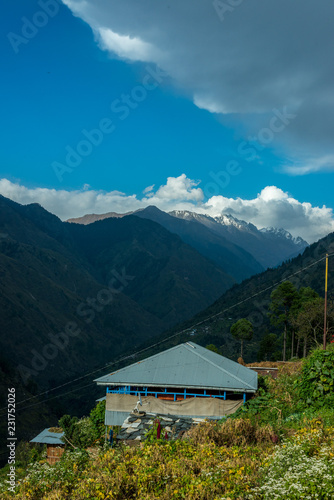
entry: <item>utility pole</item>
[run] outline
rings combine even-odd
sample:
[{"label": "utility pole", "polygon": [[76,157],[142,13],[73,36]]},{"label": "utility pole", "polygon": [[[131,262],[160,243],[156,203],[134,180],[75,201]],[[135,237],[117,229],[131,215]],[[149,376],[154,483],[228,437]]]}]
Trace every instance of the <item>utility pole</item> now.
[{"label": "utility pole", "polygon": [[328,254],[326,254],[326,262],[325,281],[325,294],[324,313],[324,324],[323,343],[323,348],[325,351],[326,347],[327,327],[327,294],[328,274]]}]

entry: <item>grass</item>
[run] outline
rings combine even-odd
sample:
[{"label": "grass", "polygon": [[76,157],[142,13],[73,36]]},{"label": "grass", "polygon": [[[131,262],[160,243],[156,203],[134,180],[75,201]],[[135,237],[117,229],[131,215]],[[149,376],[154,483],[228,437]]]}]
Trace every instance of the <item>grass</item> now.
[{"label": "grass", "polygon": [[101,448],[90,454],[85,451],[66,452],[59,463],[51,467],[46,462],[45,457],[38,457],[25,468],[14,497],[3,487],[0,498],[44,500],[88,500],[108,499],[119,500],[130,499],[153,500],[187,499],[194,500],[275,500],[307,498],[312,499],[334,499],[334,489],[332,478],[334,474],[334,409],[324,407],[316,408],[301,402],[296,381],[300,378],[300,364],[280,366],[279,378],[261,380],[261,387],[256,397],[232,417],[218,422],[206,422],[190,430],[180,441],[159,441],[142,443],[138,449],[120,445],[114,449]]}]

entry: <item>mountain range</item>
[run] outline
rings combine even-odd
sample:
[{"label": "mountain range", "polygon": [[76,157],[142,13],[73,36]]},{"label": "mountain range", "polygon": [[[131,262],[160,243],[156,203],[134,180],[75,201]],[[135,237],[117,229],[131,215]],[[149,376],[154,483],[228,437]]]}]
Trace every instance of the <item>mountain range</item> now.
[{"label": "mountain range", "polygon": [[[295,257],[307,247],[308,243],[300,237],[295,238],[285,229],[267,228],[259,229],[252,224],[237,219],[230,215],[224,215],[213,217],[188,211],[177,210],[166,213],[153,206],[131,213],[136,216],[153,220],[172,232],[179,235],[182,240],[216,263],[226,272],[232,275],[238,282],[269,267],[274,267],[280,264],[285,260]],[[86,225],[102,219],[125,216],[130,214],[117,214],[113,212],[105,214],[90,214],[77,219],[68,219],[72,222]]]},{"label": "mountain range", "polygon": [[[37,204],[23,206],[0,196],[0,325],[1,331],[0,346],[4,362],[16,367],[25,383],[33,382],[40,388],[50,388],[65,379],[101,365],[172,327],[191,318],[211,304],[238,282],[260,273],[263,267],[255,257],[245,249],[251,245],[243,244],[244,248],[227,238],[230,233],[235,240],[242,241],[243,233],[253,242],[266,241],[271,249],[279,240],[289,256],[306,243],[280,231],[260,231],[251,225],[226,216],[216,218],[185,212],[165,213],[152,206],[128,215],[110,214],[94,223],[82,224],[63,222]],[[54,360],[50,343],[63,338],[68,337],[65,348],[59,348]],[[65,328],[74,324],[77,335]],[[87,216],[80,222],[88,222]]]},{"label": "mountain range", "polygon": [[[133,347],[174,325],[189,318],[215,300],[235,282],[233,278],[178,237],[153,221],[133,216],[106,219],[87,226],[65,223],[36,204],[22,206],[0,196],[0,350],[13,366],[26,367],[39,387],[48,388],[69,376],[78,374],[105,363],[125,350]],[[41,358],[53,335],[62,337],[67,324],[75,324],[81,335],[72,335],[65,349],[59,349],[58,356],[45,364]],[[52,357],[52,347],[47,355]]]},{"label": "mountain range", "polygon": [[[90,216],[90,224],[76,224],[63,221],[36,204],[23,206],[0,196],[0,389],[4,394],[10,381],[19,388],[19,400],[41,391],[51,391],[56,386],[78,378],[78,382],[67,387],[73,391],[41,407],[41,418],[48,419],[51,407],[53,418],[71,410],[81,415],[94,403],[95,387],[90,380],[104,371],[103,366],[121,355],[130,355],[137,350],[167,336],[164,348],[169,345],[169,335],[202,321],[202,325],[174,338],[173,343],[194,338],[202,345],[213,342],[222,349],[223,354],[236,359],[238,346],[229,333],[230,324],[241,317],[248,317],[255,326],[254,340],[244,349],[247,360],[256,360],[259,343],[268,326],[266,310],[272,285],[298,271],[302,265],[312,264],[305,275],[296,275],[301,283],[321,291],[322,284],[321,263],[313,265],[315,259],[334,248],[334,235],[304,249],[303,254],[262,273],[265,262],[258,256],[270,254],[274,263],[298,252],[306,243],[281,230],[260,230],[231,216],[211,217],[179,211],[168,214],[152,207],[127,215]],[[32,414],[23,411],[19,424],[26,433],[34,432]],[[227,313],[217,319],[206,321],[208,317],[226,309]],[[94,371],[89,379],[81,381],[80,377]],[[266,295],[258,295],[258,290],[267,289]],[[90,389],[80,390],[88,380]],[[284,252],[279,256],[279,241]],[[260,246],[268,242],[267,251]],[[242,234],[249,241],[243,244]],[[95,217],[103,219],[93,223]],[[88,222],[87,216],[80,222]],[[330,268],[330,279],[334,277]]]}]

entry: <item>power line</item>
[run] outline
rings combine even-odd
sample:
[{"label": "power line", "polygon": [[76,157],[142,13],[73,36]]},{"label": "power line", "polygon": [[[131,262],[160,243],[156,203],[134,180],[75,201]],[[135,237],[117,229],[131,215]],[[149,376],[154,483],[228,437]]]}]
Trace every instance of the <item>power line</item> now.
[{"label": "power line", "polygon": [[[50,389],[36,395],[30,397],[18,402],[16,402],[16,406],[49,393],[56,390],[64,387],[70,384],[72,384],[87,377],[92,375],[99,371],[104,370],[108,367],[115,365],[128,359],[133,358],[149,349],[151,349],[170,339],[179,335],[188,330],[188,328],[169,337],[149,346],[138,351],[134,353],[123,357],[117,360],[110,363],[105,364],[104,366],[90,372],[82,376]],[[28,406],[31,407],[56,398],[62,395],[66,395],[72,392],[74,392],[79,388],[75,388],[77,389],[72,390],[67,393],[56,396],[51,398],[47,398],[44,400],[33,404]],[[93,382],[81,388],[84,388],[96,384]],[[2,407],[0,411],[7,410],[7,407]],[[26,407],[22,409],[29,408]]]},{"label": "power line", "polygon": [[[217,317],[240,305],[273,288],[302,272],[317,264],[326,258],[326,255],[316,261],[275,283],[256,293],[228,307],[223,310],[200,321],[172,335],[138,351],[107,364],[84,375],[65,383],[31,397],[25,399],[16,403],[17,406],[26,402],[67,386],[94,374],[109,367],[129,359],[134,358],[140,354],[148,350],[158,346],[186,332],[203,324],[208,321]],[[58,395],[35,403],[21,409],[29,408],[71,393],[76,391],[78,389],[73,389],[67,393]],[[95,384],[95,382],[93,382],[81,388],[85,388]],[[0,411],[8,409],[5,406]],[[330,257],[334,255],[334,253],[327,255]]]},{"label": "power line", "polygon": [[[26,409],[31,408],[38,405],[48,401],[53,400],[59,397],[67,395],[77,391],[78,388],[76,388],[69,391],[66,393],[59,394],[50,398],[48,398],[42,401],[39,401],[30,405],[18,409],[18,411],[22,411]],[[95,385],[95,382],[92,382],[84,386],[80,387],[80,389],[83,389],[92,385]],[[21,404],[23,402],[22,400]]]},{"label": "power line", "polygon": [[[326,255],[324,257],[305,267],[283,279],[256,293],[251,296],[244,299],[213,315],[180,332],[182,333],[190,329],[200,325],[238,306],[269,290],[283,282],[286,281],[296,275],[315,265],[326,258]],[[329,257],[334,255],[334,253],[327,256]]]}]

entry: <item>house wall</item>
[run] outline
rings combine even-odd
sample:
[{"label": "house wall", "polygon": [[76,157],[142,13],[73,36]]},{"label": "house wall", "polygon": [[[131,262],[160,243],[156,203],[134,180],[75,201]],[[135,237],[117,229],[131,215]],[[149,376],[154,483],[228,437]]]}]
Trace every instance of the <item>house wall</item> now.
[{"label": "house wall", "polygon": [[60,446],[50,445],[48,443],[47,448],[47,460],[50,465],[54,465],[55,463],[59,461],[65,450],[64,446]]}]

